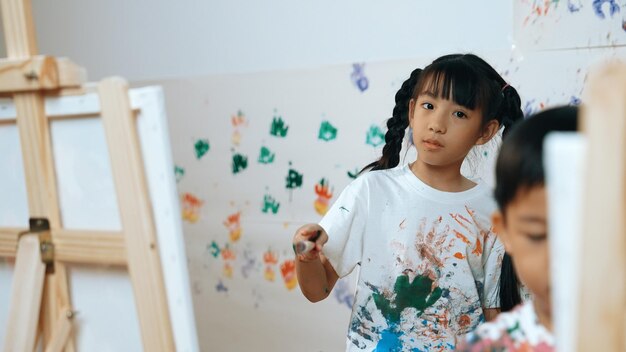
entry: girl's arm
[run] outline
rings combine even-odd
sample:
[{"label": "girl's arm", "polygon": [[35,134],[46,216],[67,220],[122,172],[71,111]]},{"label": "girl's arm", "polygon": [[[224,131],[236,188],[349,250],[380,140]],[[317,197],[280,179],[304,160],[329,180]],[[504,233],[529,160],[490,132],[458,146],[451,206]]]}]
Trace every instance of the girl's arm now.
[{"label": "girl's arm", "polygon": [[483,311],[484,316],[486,321],[491,321],[495,319],[500,312],[500,309],[498,308],[484,308]]},{"label": "girl's arm", "polygon": [[328,236],[322,227],[316,224],[309,224],[299,228],[294,237],[294,248],[301,241],[305,241],[314,236],[320,231],[320,235],[315,242],[315,247],[308,252],[303,254],[296,254],[296,272],[299,285],[305,297],[312,302],[317,302],[327,298],[339,277],[329,261],[321,252],[323,245],[328,241]]}]

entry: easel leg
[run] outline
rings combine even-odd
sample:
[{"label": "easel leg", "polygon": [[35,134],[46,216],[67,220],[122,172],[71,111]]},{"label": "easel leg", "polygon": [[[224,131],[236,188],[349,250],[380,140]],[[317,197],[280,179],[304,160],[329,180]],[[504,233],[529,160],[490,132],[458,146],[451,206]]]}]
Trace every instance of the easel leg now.
[{"label": "easel leg", "polygon": [[45,352],[59,352],[63,351],[67,344],[71,333],[72,327],[73,312],[68,308],[64,308],[60,310],[59,316],[55,325],[56,326],[55,330],[51,335],[51,339],[46,347]]},{"label": "easel leg", "polygon": [[11,352],[34,351],[37,333],[37,324],[39,315],[43,288],[45,268],[41,258],[39,237],[35,234],[26,234],[20,238],[18,248],[11,295],[11,302],[7,324],[7,330],[5,335],[4,352]]}]

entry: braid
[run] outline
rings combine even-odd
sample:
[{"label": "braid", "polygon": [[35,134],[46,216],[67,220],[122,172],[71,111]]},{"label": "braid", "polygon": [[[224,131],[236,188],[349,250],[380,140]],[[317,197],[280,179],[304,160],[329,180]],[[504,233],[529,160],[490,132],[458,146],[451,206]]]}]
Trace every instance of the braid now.
[{"label": "braid", "polygon": [[504,126],[503,137],[507,134],[511,126],[517,122],[523,120],[523,113],[521,109],[521,99],[517,91],[512,87],[507,85],[502,91],[503,97],[503,101],[500,110],[501,121],[501,125]]},{"label": "braid", "polygon": [[400,160],[400,154],[402,147],[402,142],[404,138],[405,131],[409,124],[409,102],[413,96],[415,87],[421,74],[422,70],[418,68],[413,71],[408,79],[404,81],[401,87],[395,95],[395,105],[393,110],[392,117],[388,119],[386,123],[387,129],[385,136],[385,145],[383,148],[382,155],[380,159],[369,164],[360,171],[361,173],[369,169],[370,171],[387,169],[392,168],[398,165]]}]

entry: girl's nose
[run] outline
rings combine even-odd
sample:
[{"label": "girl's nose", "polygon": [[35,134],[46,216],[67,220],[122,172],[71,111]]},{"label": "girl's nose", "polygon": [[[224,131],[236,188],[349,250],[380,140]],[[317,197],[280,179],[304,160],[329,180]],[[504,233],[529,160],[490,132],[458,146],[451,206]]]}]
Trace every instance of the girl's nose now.
[{"label": "girl's nose", "polygon": [[428,127],[431,132],[440,134],[444,134],[445,132],[445,125],[443,121],[443,116],[439,116],[442,114],[436,114],[429,122],[429,123]]}]

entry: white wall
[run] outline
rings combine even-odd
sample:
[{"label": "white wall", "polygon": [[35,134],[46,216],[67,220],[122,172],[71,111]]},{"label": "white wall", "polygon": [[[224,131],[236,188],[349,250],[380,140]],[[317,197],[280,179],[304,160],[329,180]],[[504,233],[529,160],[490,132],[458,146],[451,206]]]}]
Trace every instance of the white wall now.
[{"label": "white wall", "polygon": [[451,0],[426,1],[414,0],[299,0],[244,1],[240,0],[131,0],[86,1],[82,0],[32,0],[40,52],[60,56],[67,56],[88,69],[90,80],[96,80],[109,75],[121,75],[131,80],[140,80],[222,73],[248,72],[297,68],[308,68],[341,63],[364,62],[410,58],[452,51],[474,51],[509,48],[511,44],[512,6],[511,1],[493,0],[457,1]]}]

